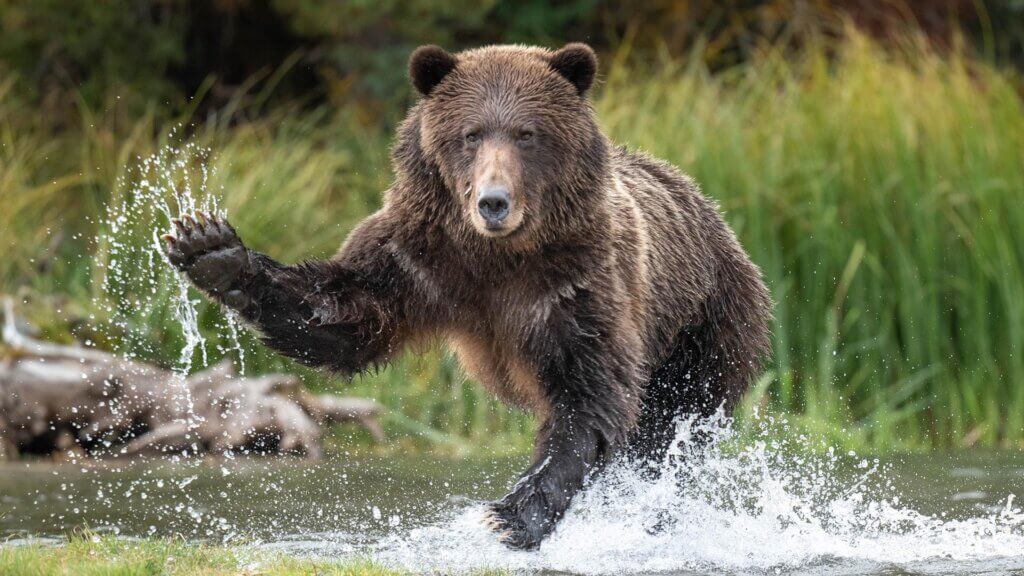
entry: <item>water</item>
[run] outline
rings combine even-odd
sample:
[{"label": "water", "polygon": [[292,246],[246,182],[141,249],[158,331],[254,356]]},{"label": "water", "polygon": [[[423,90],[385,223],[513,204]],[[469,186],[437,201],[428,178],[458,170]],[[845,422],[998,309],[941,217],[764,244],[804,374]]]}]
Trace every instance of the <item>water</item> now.
[{"label": "water", "polygon": [[795,455],[788,440],[757,439],[742,442],[726,433],[702,456],[676,452],[672,474],[653,481],[616,466],[576,501],[556,533],[535,552],[507,551],[479,522],[484,501],[500,496],[525,463],[523,458],[451,460],[424,458],[334,458],[324,461],[234,459],[187,462],[161,461],[5,464],[0,470],[0,531],[10,535],[59,535],[83,525],[125,536],[157,536],[174,534],[295,555],[338,559],[370,557],[389,566],[449,573],[492,567],[528,573],[614,574],[768,573],[857,574],[930,573],[985,573],[1024,570],[1024,514],[1011,495],[1024,493],[1024,453],[964,452],[872,459],[833,452],[811,457]]},{"label": "water", "polygon": [[[209,344],[199,326],[199,309],[200,297],[183,276],[177,273],[166,259],[162,235],[173,231],[172,219],[202,211],[226,217],[226,211],[220,207],[223,191],[211,189],[210,149],[201,147],[192,142],[168,144],[149,157],[139,158],[133,171],[118,181],[118,191],[109,204],[98,243],[101,249],[95,260],[96,267],[103,272],[102,301],[93,302],[95,306],[106,313],[105,321],[92,327],[120,345],[120,352],[129,360],[159,358],[162,354],[152,346],[152,326],[138,319],[158,319],[169,312],[180,329],[181,350],[177,361],[171,366],[181,379],[196,370],[210,365]],[[217,352],[230,352],[238,364],[240,373],[245,374],[245,351],[239,340],[241,323],[235,316],[228,314],[219,319],[216,327],[228,343]],[[181,138],[173,132],[166,137],[173,142]],[[182,401],[191,405],[191,399],[184,397]]]}]

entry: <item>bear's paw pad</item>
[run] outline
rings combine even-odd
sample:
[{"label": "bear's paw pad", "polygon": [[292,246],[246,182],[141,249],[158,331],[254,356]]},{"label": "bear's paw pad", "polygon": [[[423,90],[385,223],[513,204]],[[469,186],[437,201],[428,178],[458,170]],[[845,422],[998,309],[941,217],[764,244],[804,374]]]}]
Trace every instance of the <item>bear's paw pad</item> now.
[{"label": "bear's paw pad", "polygon": [[180,218],[171,219],[176,231],[172,234],[166,234],[161,237],[165,243],[165,252],[170,263],[185,273],[194,284],[201,289],[217,293],[224,292],[231,285],[248,263],[248,255],[234,229],[222,218],[206,212],[198,211],[194,214],[185,214]]}]

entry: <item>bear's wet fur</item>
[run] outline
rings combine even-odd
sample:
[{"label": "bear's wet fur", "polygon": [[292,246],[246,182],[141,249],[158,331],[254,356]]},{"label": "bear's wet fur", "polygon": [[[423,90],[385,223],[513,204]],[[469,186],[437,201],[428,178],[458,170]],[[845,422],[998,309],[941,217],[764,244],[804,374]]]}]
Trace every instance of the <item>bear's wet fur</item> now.
[{"label": "bear's wet fur", "polygon": [[506,497],[491,506],[488,521],[509,546],[535,548],[553,529],[575,494],[608,459],[620,454],[657,464],[674,436],[674,419],[681,414],[711,415],[720,407],[731,411],[769,351],[770,298],[761,278],[712,201],[702,195],[694,182],[667,163],[613,146],[598,127],[586,97],[598,65],[591,48],[573,43],[557,51],[517,46],[494,46],[453,54],[432,46],[419,48],[410,59],[410,77],[421,97],[400,127],[392,156],[396,180],[385,194],[383,208],[359,224],[334,258],[288,266],[245,248],[226,222],[212,215],[177,222],[177,234],[167,237],[169,259],[212,297],[235,310],[262,333],[267,346],[304,363],[350,374],[384,363],[407,344],[440,338],[456,351],[467,371],[503,400],[534,412],[540,422],[532,463]]}]

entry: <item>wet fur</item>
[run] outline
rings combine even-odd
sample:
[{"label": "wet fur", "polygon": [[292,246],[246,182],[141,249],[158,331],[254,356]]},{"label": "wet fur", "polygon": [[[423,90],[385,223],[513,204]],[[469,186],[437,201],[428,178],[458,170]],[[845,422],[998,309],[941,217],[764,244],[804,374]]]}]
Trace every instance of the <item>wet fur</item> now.
[{"label": "wet fur", "polygon": [[[413,80],[424,96],[401,125],[393,155],[396,181],[385,194],[384,207],[357,227],[333,259],[288,267],[249,250],[240,275],[210,295],[232,305],[263,334],[267,345],[301,362],[349,374],[384,363],[409,342],[438,337],[452,344],[468,370],[501,399],[534,412],[541,421],[532,464],[506,498],[493,505],[489,519],[512,547],[533,548],[551,531],[587,478],[618,452],[659,461],[673,435],[672,419],[680,413],[710,414],[722,404],[729,411],[746,388],[768,350],[769,297],[762,280],[712,202],[688,178],[666,163],[612,146],[597,127],[585,95],[589,82],[578,52],[567,56],[536,48],[492,47],[459,54],[455,65],[441,53],[429,52],[428,69]],[[473,229],[460,197],[471,160],[452,135],[488,106],[492,123],[532,122],[544,136],[539,151],[522,153],[520,169],[527,203],[523,225],[507,238],[487,239]]]}]

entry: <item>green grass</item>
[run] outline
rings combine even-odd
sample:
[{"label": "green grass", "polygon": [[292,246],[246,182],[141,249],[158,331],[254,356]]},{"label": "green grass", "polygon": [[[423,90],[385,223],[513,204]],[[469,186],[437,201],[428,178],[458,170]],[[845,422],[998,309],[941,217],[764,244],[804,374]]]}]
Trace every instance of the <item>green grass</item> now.
[{"label": "green grass", "polygon": [[[855,35],[829,51],[813,46],[786,60],[774,52],[716,76],[686,61],[642,71],[620,62],[605,63],[605,81],[595,95],[601,122],[616,141],[665,158],[689,173],[720,203],[752,257],[762,268],[776,302],[773,360],[747,402],[748,410],[787,415],[799,429],[854,448],[876,450],[976,445],[1024,447],[1024,113],[1013,75],[953,54],[940,56],[914,45],[886,52]],[[67,326],[83,332],[110,319],[111,299],[100,284],[109,246],[92,242],[105,227],[106,205],[121,201],[138,179],[137,159],[161,148],[173,123],[156,112],[145,117],[125,117],[114,103],[102,112],[83,110],[80,125],[55,127],[19,102],[12,81],[0,85],[0,246],[7,252],[0,266],[0,290],[32,296],[31,318],[53,338],[68,338]],[[250,245],[285,261],[330,255],[357,221],[376,208],[390,177],[386,151],[394,125],[365,125],[344,111],[299,112],[280,110],[260,115],[241,104],[214,117],[178,119],[190,124],[188,140],[212,150],[209,189],[219,193],[237,228]],[[392,411],[388,426],[405,445],[520,451],[530,445],[533,423],[528,416],[502,407],[464,377],[448,354],[432,349],[421,355],[406,355],[388,370],[358,378],[349,391],[377,398]],[[172,362],[183,342],[165,304],[146,311],[127,310],[129,325],[144,337],[130,346],[157,361]],[[321,375],[284,362],[247,339],[249,368],[297,370],[314,389],[339,389]],[[227,343],[214,329],[219,312],[204,304],[200,315],[214,358]],[[106,347],[126,346],[116,329],[88,335]],[[135,243],[151,241],[150,229],[129,231]]]},{"label": "green grass", "polygon": [[945,59],[911,46],[900,55],[887,54],[856,36],[830,61],[813,49],[793,64],[774,56],[713,79],[696,69],[672,69],[644,83],[614,72],[598,108],[615,138],[669,159],[694,175],[708,193],[718,198],[753,259],[761,265],[777,303],[773,367],[763,400],[772,411],[797,414],[811,430],[877,449],[979,442],[987,445],[1018,446],[1024,438],[1024,115],[1013,79],[983,65],[953,56]]},{"label": "green grass", "polygon": [[395,576],[405,572],[387,569],[367,561],[336,562],[325,560],[308,560],[256,551],[249,549],[189,543],[179,539],[152,539],[132,540],[87,535],[71,539],[61,545],[39,544],[7,546],[0,543],[0,574],[7,576],[31,576],[54,575],[81,576],[161,576],[184,575],[218,576],[225,575],[326,576]]}]

